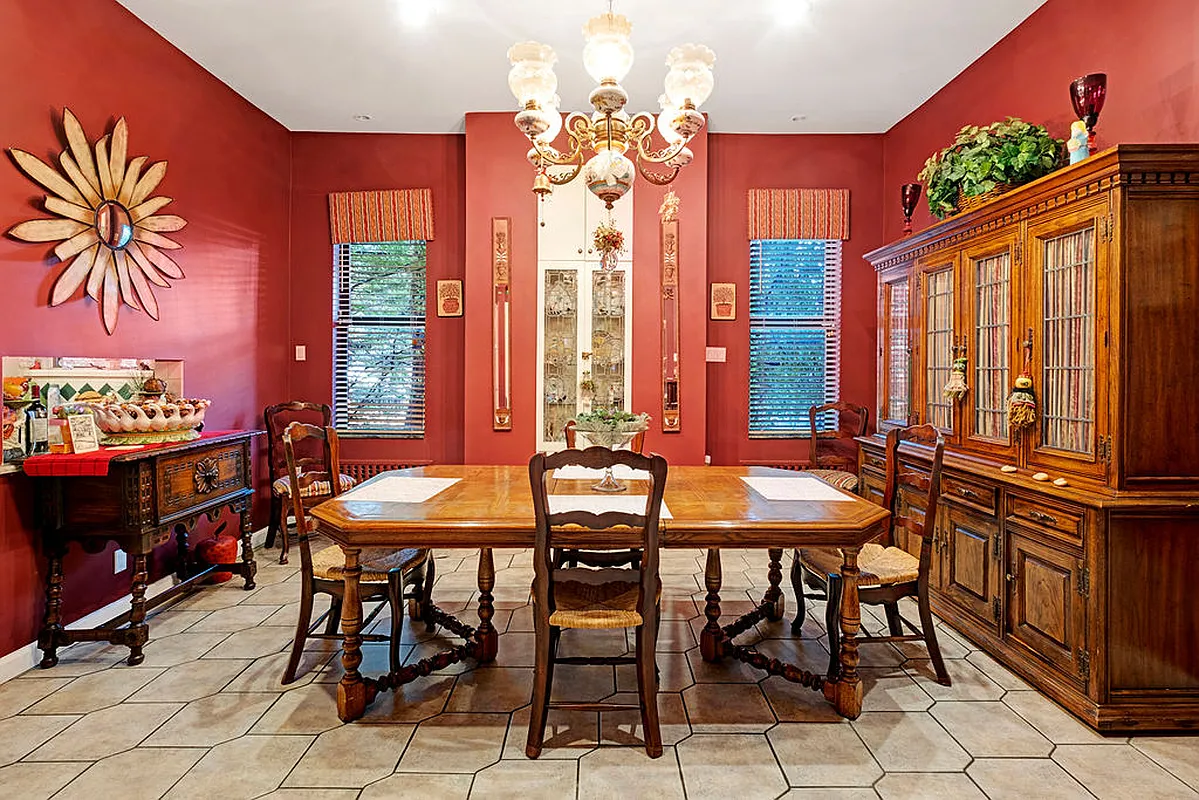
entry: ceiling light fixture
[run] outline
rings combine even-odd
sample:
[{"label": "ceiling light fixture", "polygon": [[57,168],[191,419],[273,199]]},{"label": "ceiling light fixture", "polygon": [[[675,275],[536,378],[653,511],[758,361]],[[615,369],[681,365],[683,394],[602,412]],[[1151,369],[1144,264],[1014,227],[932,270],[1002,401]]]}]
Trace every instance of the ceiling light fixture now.
[{"label": "ceiling light fixture", "polygon": [[[669,51],[664,93],[659,99],[660,115],[642,112],[631,117],[624,109],[629,97],[619,82],[629,73],[635,56],[629,39],[631,24],[625,16],[612,14],[610,0],[608,13],[591,18],[584,27],[583,62],[588,73],[599,84],[588,96],[594,111],[591,115],[574,112],[563,122],[553,67],[558,58],[550,46],[534,42],[517,43],[507,53],[512,66],[507,81],[521,108],[515,117],[516,126],[534,144],[527,157],[537,170],[533,190],[542,199],[552,191],[552,185],[565,185],[581,173],[590,191],[604,201],[608,209],[629,190],[637,173],[653,185],[668,185],[694,157],[687,144],[705,126],[705,119],[698,109],[712,93],[715,53],[704,45],[684,44]],[[569,143],[564,153],[551,144],[565,126]],[[650,136],[656,127],[666,143],[665,148],[654,150]],[[569,167],[566,172],[551,173],[549,167]],[[632,147],[636,163],[624,154]],[[668,171],[653,170],[655,165],[665,165]],[[584,163],[584,152],[594,153]]]},{"label": "ceiling light fixture", "polygon": [[353,120],[360,122],[370,121],[372,118],[372,116],[368,114],[353,114]]}]

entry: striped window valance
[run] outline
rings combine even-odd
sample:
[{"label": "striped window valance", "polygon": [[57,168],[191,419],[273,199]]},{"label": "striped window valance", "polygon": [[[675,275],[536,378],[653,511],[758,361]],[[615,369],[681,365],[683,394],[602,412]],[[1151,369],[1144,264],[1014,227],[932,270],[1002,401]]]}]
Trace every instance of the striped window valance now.
[{"label": "striped window valance", "polygon": [[432,194],[430,188],[330,193],[329,198],[332,244],[392,242],[401,241],[430,241],[434,239]]},{"label": "striped window valance", "polygon": [[748,193],[748,240],[781,239],[845,240],[849,238],[849,189],[751,189]]}]

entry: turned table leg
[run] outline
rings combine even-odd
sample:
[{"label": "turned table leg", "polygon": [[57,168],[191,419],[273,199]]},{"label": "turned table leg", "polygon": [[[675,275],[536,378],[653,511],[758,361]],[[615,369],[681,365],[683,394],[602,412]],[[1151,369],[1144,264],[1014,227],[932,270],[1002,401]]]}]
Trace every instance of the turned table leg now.
[{"label": "turned table leg", "polygon": [[146,622],[146,593],[148,581],[148,556],[144,552],[133,555],[133,572],[131,580],[131,609],[130,624],[125,638],[131,650],[126,663],[130,666],[136,666],[144,661],[143,645],[148,641],[148,626]]},{"label": "turned table leg", "polygon": [[42,628],[39,634],[39,647],[44,654],[39,666],[49,668],[58,664],[57,649],[59,633],[63,630],[61,614],[63,586],[63,559],[67,552],[67,542],[55,536],[47,536],[46,543],[49,566],[46,588],[46,603]]},{"label": "turned table leg", "polygon": [[701,654],[704,660],[710,662],[719,662],[722,657],[724,634],[719,622],[720,616],[720,601],[719,592],[722,580],[720,553],[719,549],[713,548],[708,550],[705,573],[705,585],[707,589],[705,612],[707,622],[701,634]]},{"label": "turned table leg", "polygon": [[343,548],[346,562],[344,577],[344,591],[341,610],[342,615],[343,645],[342,661],[344,674],[339,684],[337,696],[338,716],[344,723],[356,720],[364,714],[367,703],[367,687],[358,669],[362,661],[361,647],[362,643],[361,631],[363,611],[359,588],[361,569],[358,549]]},{"label": "turned table leg", "polygon": [[244,589],[248,591],[255,589],[256,562],[254,556],[252,538],[253,527],[252,516],[252,510],[249,502],[243,502],[239,510],[241,530],[241,543],[243,570],[245,581]]},{"label": "turned table leg", "polygon": [[770,621],[778,621],[783,618],[785,611],[785,596],[781,588],[782,574],[781,564],[783,551],[781,548],[770,548],[768,552],[769,560],[768,577],[769,585],[763,599],[763,604],[766,608],[766,619]]},{"label": "turned table leg", "polygon": [[477,577],[479,592],[478,614],[480,621],[476,636],[479,644],[478,663],[487,663],[494,660],[498,652],[498,634],[491,621],[494,615],[494,610],[492,590],[495,583],[495,575],[492,549],[483,547],[480,551]]},{"label": "turned table leg", "polygon": [[858,671],[859,657],[857,635],[860,631],[860,608],[858,590],[858,579],[860,572],[857,561],[860,547],[844,547],[843,551],[843,564],[841,569],[842,591],[840,610],[840,624],[841,638],[838,657],[840,670],[836,681],[825,684],[825,696],[833,702],[840,716],[855,720],[861,713],[863,689]]}]

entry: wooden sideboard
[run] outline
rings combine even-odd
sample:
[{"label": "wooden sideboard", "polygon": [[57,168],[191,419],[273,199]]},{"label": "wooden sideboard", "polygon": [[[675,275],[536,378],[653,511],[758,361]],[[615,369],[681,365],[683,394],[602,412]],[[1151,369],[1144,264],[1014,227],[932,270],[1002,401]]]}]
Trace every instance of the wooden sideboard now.
[{"label": "wooden sideboard", "polygon": [[[133,666],[144,660],[143,647],[149,639],[146,612],[191,588],[214,571],[233,571],[244,577],[246,590],[254,589],[256,568],[251,541],[252,463],[250,441],[257,431],[228,431],[182,443],[152,446],[115,455],[107,464],[106,474],[35,477],[41,498],[43,542],[49,560],[45,615],[38,643],[44,654],[41,666],[50,668],[57,663],[57,648],[79,641],[105,641],[131,648],[128,663]],[[71,542],[78,542],[88,553],[104,552],[111,540],[128,553],[131,560],[131,610],[93,629],[65,629],[61,615],[63,588],[63,559]],[[214,520],[225,507],[239,514],[242,559],[239,563],[212,565],[193,570],[189,551],[188,532],[202,514]],[[180,582],[155,596],[147,599],[148,557],[154,548],[168,542],[174,532],[178,551],[177,576]]]},{"label": "wooden sideboard", "polygon": [[[879,274],[878,420],[880,430],[918,422],[938,425],[947,443],[941,507],[934,523],[933,610],[1007,666],[1101,731],[1199,728],[1199,439],[1196,421],[1199,351],[1199,145],[1120,145],[867,255]],[[1007,424],[1006,400],[1022,368],[1032,376],[1037,405],[1034,424],[1018,430]],[[863,494],[882,498],[883,438],[862,437],[859,468]],[[942,393],[955,357],[966,357],[968,393],[958,400]],[[904,460],[917,470],[929,457],[919,448],[904,449]]]}]

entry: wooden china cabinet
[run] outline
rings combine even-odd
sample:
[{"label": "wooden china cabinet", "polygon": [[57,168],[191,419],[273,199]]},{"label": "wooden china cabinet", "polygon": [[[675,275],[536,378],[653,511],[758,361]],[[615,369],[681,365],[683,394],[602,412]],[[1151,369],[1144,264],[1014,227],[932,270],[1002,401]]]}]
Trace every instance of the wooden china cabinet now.
[{"label": "wooden china cabinet", "polygon": [[[1199,721],[1199,424],[1199,145],[1121,145],[866,255],[879,273],[878,415],[880,432],[897,425],[931,422],[941,430],[947,443],[941,507],[934,525],[933,609],[1002,663],[1101,731],[1195,728]],[[1025,368],[1032,377],[1037,406],[1034,425],[1013,431],[1005,409],[1014,381]],[[861,438],[860,477],[867,496],[882,497],[883,441],[879,435]],[[943,397],[954,357],[966,357],[968,393],[958,400]],[[909,468],[921,469],[929,454],[916,447],[904,451]]]}]

